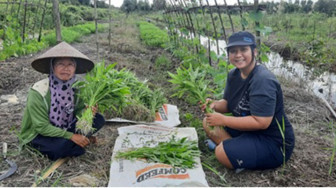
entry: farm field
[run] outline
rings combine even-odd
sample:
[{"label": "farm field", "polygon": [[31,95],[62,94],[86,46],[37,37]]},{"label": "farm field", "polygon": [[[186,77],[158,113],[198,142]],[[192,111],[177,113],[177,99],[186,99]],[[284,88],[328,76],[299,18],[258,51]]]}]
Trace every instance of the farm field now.
[{"label": "farm field", "polygon": [[[324,103],[297,84],[279,77],[283,88],[286,113],[295,130],[296,144],[292,157],[286,165],[272,170],[244,171],[238,174],[221,166],[216,160],[213,153],[208,150],[204,143],[205,137],[200,124],[197,130],[199,134],[199,147],[202,153],[201,160],[218,171],[222,178],[207,168],[203,166],[209,186],[292,186],[336,186],[336,171],[334,166],[332,173],[328,174],[330,162],[331,151],[326,149],[333,147],[333,135],[328,126],[333,118]],[[18,166],[18,171],[12,176],[0,182],[0,187],[12,187],[31,186],[41,174],[51,163],[48,159],[38,156],[34,152],[27,150],[19,151],[19,145],[17,136],[20,126],[28,90],[30,85],[46,76],[34,71],[29,63],[46,50],[39,53],[6,60],[0,63],[0,124],[2,128],[0,132],[1,142],[8,142],[8,159],[15,161]],[[193,106],[179,99],[171,97],[172,91],[167,71],[174,72],[180,62],[169,53],[161,48],[148,47],[141,42],[139,35],[139,30],[133,16],[121,21],[116,19],[113,23],[111,50],[109,52],[108,39],[108,33],[99,33],[100,59],[104,59],[106,64],[117,62],[117,69],[125,68],[135,73],[139,79],[148,80],[152,87],[162,88],[170,104],[176,105],[180,111],[181,127],[194,126],[195,122],[187,114],[194,114],[197,119],[202,119],[203,115],[197,106]],[[54,174],[38,186],[53,186],[107,186],[109,179],[110,162],[114,144],[117,134],[117,128],[128,124],[107,123],[98,133],[98,142],[95,147],[89,146],[85,155],[71,159],[56,170]],[[96,55],[95,36],[91,35],[81,38],[81,42],[71,44],[85,54],[95,62],[98,62]],[[155,60],[163,55],[171,59],[171,65],[163,68],[155,65]],[[92,184],[79,184],[73,181],[74,178],[84,174],[90,176]],[[15,95],[18,99],[9,101],[5,98],[9,95]],[[0,163],[0,172],[7,169],[7,164]]]}]

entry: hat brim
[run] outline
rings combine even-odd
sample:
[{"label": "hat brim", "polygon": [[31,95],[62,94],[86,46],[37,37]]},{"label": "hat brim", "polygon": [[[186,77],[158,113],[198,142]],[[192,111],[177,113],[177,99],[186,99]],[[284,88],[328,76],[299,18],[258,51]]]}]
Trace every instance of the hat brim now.
[{"label": "hat brim", "polygon": [[[31,65],[37,71],[45,74],[49,74],[50,72],[50,63],[52,58],[58,58],[56,57],[50,57],[46,58],[43,58],[34,60]],[[91,61],[87,59],[72,57],[68,57],[75,59],[77,65],[76,68],[75,74],[83,74],[88,72],[93,69],[94,65],[95,64]],[[63,56],[58,56],[61,57],[65,57]]]},{"label": "hat brim", "polygon": [[50,72],[50,65],[51,59],[56,58],[62,58],[62,57],[75,59],[77,64],[75,73],[78,74],[82,74],[90,71],[94,67],[94,63],[85,55],[67,43],[66,42],[62,42],[47,51],[43,54],[34,60],[31,64],[33,68],[39,72],[47,74],[51,73]]},{"label": "hat brim", "polygon": [[225,47],[226,49],[230,47],[237,46],[247,46],[254,45],[254,43],[250,42],[237,41],[237,42],[230,43],[230,44]]}]

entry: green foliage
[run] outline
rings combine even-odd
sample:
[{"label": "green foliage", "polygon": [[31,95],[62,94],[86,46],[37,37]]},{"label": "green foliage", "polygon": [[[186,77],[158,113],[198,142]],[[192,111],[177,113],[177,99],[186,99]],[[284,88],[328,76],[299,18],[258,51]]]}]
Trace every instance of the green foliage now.
[{"label": "green foliage", "polygon": [[164,55],[160,55],[155,61],[155,67],[163,69],[169,69],[167,68],[171,67],[172,64],[170,59],[168,58],[163,54]]},{"label": "green foliage", "polygon": [[87,107],[84,111],[78,118],[78,122],[76,128],[78,130],[84,135],[86,135],[93,130],[92,126],[93,118],[92,107],[99,106],[99,111],[103,113],[107,108],[111,108],[117,111],[117,107],[122,106],[126,101],[126,97],[130,92],[128,87],[124,84],[123,80],[119,79],[112,79],[108,76],[108,72],[113,69],[116,64],[112,64],[105,67],[105,62],[100,63],[96,64],[93,70],[85,76],[85,80],[76,82],[73,86],[79,89],[78,96],[83,100]]},{"label": "green foliage", "polygon": [[206,70],[213,80],[212,81],[212,86],[214,89],[213,94],[216,99],[218,99],[222,98],[224,90],[224,89],[226,86],[226,82],[229,71],[235,67],[231,64],[228,64],[224,59],[220,59],[218,63],[217,67],[213,67],[209,65],[204,65],[204,69]]},{"label": "green foliage", "polygon": [[[86,23],[88,24],[78,25],[71,27],[63,28],[61,33],[63,41],[65,41],[69,43],[71,43],[79,40],[81,36],[90,34],[95,32],[95,25],[92,23]],[[56,34],[53,32],[44,36],[43,39],[49,46],[55,45],[57,43],[56,38]],[[105,27],[104,25],[98,25],[98,30],[102,30],[106,28]]]},{"label": "green foliage", "polygon": [[172,97],[177,96],[178,98],[182,98],[182,97],[189,100],[192,104],[196,104],[201,101],[205,103],[206,99],[210,97],[211,95],[212,89],[208,88],[210,81],[204,78],[206,78],[206,72],[198,67],[194,69],[191,65],[190,65],[188,69],[181,67],[177,68],[176,73],[177,74],[175,74],[168,72],[169,75],[172,79],[169,80],[174,86],[173,90],[176,92],[172,95]]},{"label": "green foliage", "polygon": [[[149,109],[153,116],[154,116],[157,111],[163,104],[167,102],[167,100],[164,96],[164,93],[159,89],[155,88],[154,90],[150,89],[148,84],[147,81],[140,81],[135,75],[135,74],[125,69],[118,71],[114,69],[111,69],[107,74],[110,79],[118,79],[123,80],[123,83],[129,88],[130,92],[130,97],[127,102],[131,105],[138,104],[144,105],[147,109]],[[123,106],[119,106],[123,108],[124,108],[126,104]],[[123,115],[120,113],[116,115]],[[122,110],[122,108],[120,112],[124,111]]]},{"label": "green foliage", "polygon": [[196,118],[193,114],[189,113],[187,113],[183,115],[184,120],[186,123],[188,127],[193,127],[197,129],[201,129],[203,132],[203,128],[201,128],[202,122],[199,118]]},{"label": "green foliage", "polygon": [[336,63],[336,54],[332,52],[336,50],[335,42],[336,44],[336,40],[334,36],[336,31],[335,26],[336,17],[329,17],[325,14],[313,13],[315,14],[305,14],[297,13],[295,14],[270,15],[263,17],[263,23],[270,23],[273,29],[272,38],[277,38],[283,45],[287,43],[288,49],[295,54],[297,59],[302,62],[306,63],[311,66],[322,68],[325,70],[327,70]]},{"label": "green foliage", "polygon": [[164,31],[160,29],[154,25],[150,23],[144,22],[140,22],[139,25],[140,32],[140,36],[144,43],[149,46],[154,47],[165,47],[166,42],[169,40],[167,32]]},{"label": "green foliage", "polygon": [[4,60],[10,57],[19,57],[17,56],[33,53],[38,51],[48,46],[43,43],[44,42],[39,42],[35,39],[33,39],[29,40],[27,36],[25,36],[26,40],[22,42],[21,30],[20,26],[17,20],[17,19],[10,17],[12,16],[7,16],[6,18],[8,22],[7,23],[9,24],[4,26],[5,30],[3,30],[4,33],[3,48],[0,52],[0,60]]},{"label": "green foliage", "polygon": [[152,162],[162,163],[170,165],[174,167],[187,168],[193,168],[197,162],[196,163],[195,158],[200,156],[200,152],[198,149],[198,145],[196,141],[190,141],[185,137],[181,139],[177,139],[173,136],[168,142],[160,142],[157,146],[153,147],[146,147],[138,148],[130,151],[120,152],[122,151],[117,152],[116,157],[117,159],[124,158],[129,160],[140,159],[145,158],[147,161]]},{"label": "green foliage", "polygon": [[135,0],[124,0],[122,6],[120,7],[122,11],[126,12],[128,13],[136,10],[137,8],[137,1]]},{"label": "green foliage", "polygon": [[282,145],[283,162],[283,167],[282,172],[284,172],[285,165],[286,159],[286,151],[285,153],[286,149],[285,134],[285,124],[284,117],[282,117],[282,123],[280,124],[277,118],[276,120],[281,136],[282,136],[283,144],[282,142],[283,147]]},{"label": "green foliage", "polygon": [[315,12],[316,11],[322,13],[324,13],[328,15],[328,16],[332,16],[336,14],[336,1],[326,0],[318,0],[315,4],[313,8]]},{"label": "green foliage", "polygon": [[329,177],[332,174],[333,170],[333,165],[336,153],[336,126],[334,122],[330,122],[329,125],[329,126],[331,130],[331,132],[333,136],[333,147],[331,148],[327,148],[330,149],[332,152],[330,159],[329,172],[328,170]]},{"label": "green foliage", "polygon": [[[54,31],[47,31],[47,29],[54,29],[54,22],[52,16],[52,4],[47,2],[47,5],[43,25],[42,41],[38,42],[36,36],[40,27],[43,3],[38,0],[30,0],[29,2],[37,6],[27,6],[27,10],[26,31],[24,36],[22,36],[22,26],[24,18],[23,11],[24,5],[19,8],[17,4],[10,5],[6,12],[6,4],[0,4],[0,20],[2,24],[0,26],[0,37],[3,39],[2,46],[0,53],[0,60],[4,60],[10,57],[16,57],[39,51],[51,45],[56,44],[56,37]],[[85,6],[77,6],[66,4],[60,4],[61,23],[65,26],[73,26],[72,28],[62,27],[62,37],[64,41],[71,42],[79,40],[80,36],[95,32],[95,28],[93,23],[89,24],[84,24],[80,26],[74,26],[78,24],[83,23],[87,20],[93,20],[93,8]],[[108,9],[98,9],[98,19],[102,19],[108,17],[109,14]],[[116,16],[118,15],[116,10],[112,10],[112,14]],[[105,27],[100,24],[99,28],[100,32]],[[20,14],[16,13],[20,12]]]}]

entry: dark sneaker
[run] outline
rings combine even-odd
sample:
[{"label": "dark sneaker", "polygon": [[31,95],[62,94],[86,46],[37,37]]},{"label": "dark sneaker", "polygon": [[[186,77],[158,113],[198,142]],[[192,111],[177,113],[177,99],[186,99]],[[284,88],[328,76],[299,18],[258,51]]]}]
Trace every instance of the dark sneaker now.
[{"label": "dark sneaker", "polygon": [[207,146],[210,151],[214,151],[216,147],[217,146],[215,142],[214,142],[210,139],[206,139],[204,142],[206,146]]}]

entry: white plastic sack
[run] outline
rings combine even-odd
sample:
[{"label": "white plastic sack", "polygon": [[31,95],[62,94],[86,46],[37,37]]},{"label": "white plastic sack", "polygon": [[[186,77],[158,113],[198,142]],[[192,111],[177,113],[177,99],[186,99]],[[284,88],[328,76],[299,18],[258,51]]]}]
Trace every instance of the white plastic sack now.
[{"label": "white plastic sack", "polygon": [[124,122],[131,123],[144,124],[142,123],[156,125],[161,125],[169,127],[174,127],[178,126],[181,123],[179,119],[179,112],[177,106],[169,104],[164,104],[159,110],[156,114],[155,121],[156,122],[138,122],[120,118],[114,118],[105,120],[108,122]]},{"label": "white plastic sack", "polygon": [[118,151],[124,151],[130,148],[139,148],[145,146],[154,147],[160,142],[169,141],[174,134],[176,139],[180,139],[186,137],[190,140],[198,140],[197,134],[195,128],[169,128],[161,126],[133,125],[135,126],[129,126],[118,128],[119,137],[116,140],[112,157],[112,163],[110,169],[110,178],[108,186],[111,187],[145,187],[182,186],[194,187],[199,186],[208,186],[202,166],[200,162],[200,158],[196,158],[197,165],[191,169],[177,168],[173,169],[170,165],[159,163],[148,163],[144,160],[137,160],[133,161],[122,159],[115,159],[115,156]]}]

